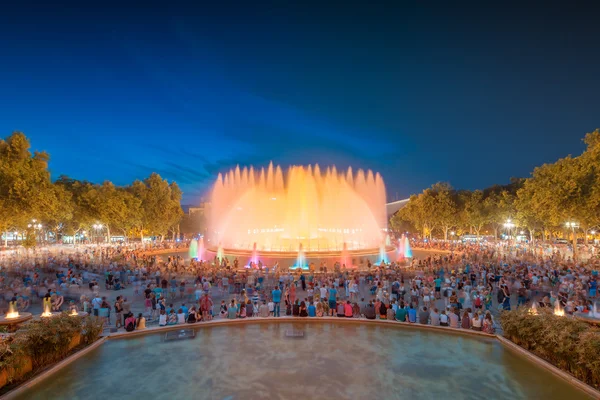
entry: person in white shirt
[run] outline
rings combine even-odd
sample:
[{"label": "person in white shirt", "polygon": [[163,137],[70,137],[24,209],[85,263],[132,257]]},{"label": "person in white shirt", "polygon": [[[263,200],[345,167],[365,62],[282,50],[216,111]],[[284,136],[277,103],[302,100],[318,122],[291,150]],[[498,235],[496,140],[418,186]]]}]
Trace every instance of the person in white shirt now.
[{"label": "person in white shirt", "polygon": [[268,310],[269,316],[273,316],[274,310],[274,303],[271,299],[268,304]]}]

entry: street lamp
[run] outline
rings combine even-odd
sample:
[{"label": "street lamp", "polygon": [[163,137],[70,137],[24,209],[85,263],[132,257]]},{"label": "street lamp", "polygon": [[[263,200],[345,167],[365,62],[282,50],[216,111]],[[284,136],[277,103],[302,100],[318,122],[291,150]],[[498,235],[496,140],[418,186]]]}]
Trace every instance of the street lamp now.
[{"label": "street lamp", "polygon": [[[96,233],[96,238],[98,235],[98,231],[102,229],[103,227],[103,225],[98,223],[96,224],[94,224],[93,227],[95,229]],[[98,243],[98,238],[97,241]]]},{"label": "street lamp", "polygon": [[454,240],[455,232],[453,231],[451,231],[450,234],[452,238],[452,240]]},{"label": "street lamp", "polygon": [[580,227],[579,226],[577,222],[571,222],[566,222],[566,227],[572,229],[573,239],[573,258],[575,259],[577,255],[577,246],[576,229]]},{"label": "street lamp", "polygon": [[504,223],[504,227],[507,229],[509,238],[509,244],[510,242],[512,228],[513,228],[516,226],[512,221],[511,219],[506,219],[508,220]]}]

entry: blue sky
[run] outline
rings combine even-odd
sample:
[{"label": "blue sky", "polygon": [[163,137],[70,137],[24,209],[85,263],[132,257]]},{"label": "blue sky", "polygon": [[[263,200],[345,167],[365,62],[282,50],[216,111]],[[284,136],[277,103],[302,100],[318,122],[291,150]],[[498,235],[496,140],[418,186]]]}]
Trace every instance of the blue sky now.
[{"label": "blue sky", "polygon": [[527,176],[534,166],[583,151],[582,136],[600,126],[600,32],[597,28],[598,5],[591,2],[544,3],[544,7],[503,4],[412,2],[376,6],[292,5],[288,3],[230,3],[222,9],[204,4],[148,3],[143,7],[114,6],[107,2],[95,9],[82,3],[43,5],[25,2],[5,8],[0,16],[0,88],[0,127],[3,137],[18,129],[29,135],[34,149],[50,152],[52,173],[99,182],[107,179],[122,185],[156,172],[181,185],[187,203],[197,202],[218,174],[236,165],[267,165],[270,160],[283,165],[316,163],[368,168],[381,172],[388,187],[388,198],[405,197],[438,181],[447,181],[457,188],[473,189],[506,182],[513,176]]}]

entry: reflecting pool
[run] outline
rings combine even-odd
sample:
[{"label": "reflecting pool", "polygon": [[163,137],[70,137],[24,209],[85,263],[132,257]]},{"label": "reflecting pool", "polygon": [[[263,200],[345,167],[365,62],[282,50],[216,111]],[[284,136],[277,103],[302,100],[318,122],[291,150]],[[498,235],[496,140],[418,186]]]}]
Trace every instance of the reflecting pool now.
[{"label": "reflecting pool", "polygon": [[[128,339],[110,340],[23,394],[22,399],[141,399],[164,398],[169,400],[182,399],[296,399],[507,399],[588,399],[586,395],[520,356],[509,351],[492,339],[374,325],[364,325],[329,322],[309,323],[274,322],[198,328],[195,339],[164,341],[165,334],[154,334]],[[289,338],[286,331],[304,331],[303,337]]]}]

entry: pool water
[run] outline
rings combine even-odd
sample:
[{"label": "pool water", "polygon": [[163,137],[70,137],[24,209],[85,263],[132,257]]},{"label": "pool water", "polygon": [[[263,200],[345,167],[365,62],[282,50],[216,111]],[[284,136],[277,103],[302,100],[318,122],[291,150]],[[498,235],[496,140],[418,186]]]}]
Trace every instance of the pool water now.
[{"label": "pool water", "polygon": [[[374,325],[327,322],[309,323],[272,322],[199,328],[194,339],[164,341],[165,334],[152,334],[135,338],[110,340],[24,393],[20,399],[127,399],[162,398],[170,400],[183,399],[503,399],[586,400],[586,395],[524,358],[509,351],[492,339]],[[304,337],[287,337],[286,331],[304,331]]]}]

